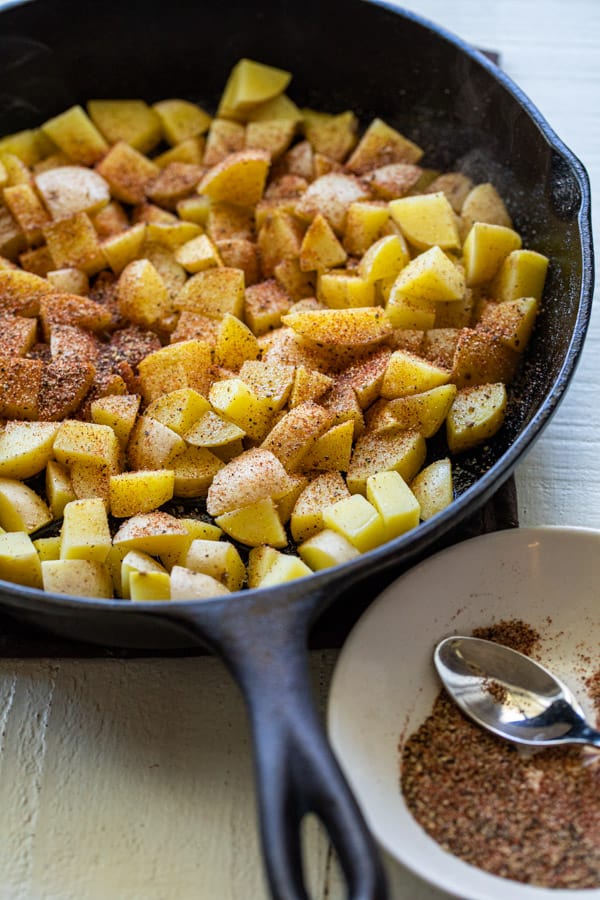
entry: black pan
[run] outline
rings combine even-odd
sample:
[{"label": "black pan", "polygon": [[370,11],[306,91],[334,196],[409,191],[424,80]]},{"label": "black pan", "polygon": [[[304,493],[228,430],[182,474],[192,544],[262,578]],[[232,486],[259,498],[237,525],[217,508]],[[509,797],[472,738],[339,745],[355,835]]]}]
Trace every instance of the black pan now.
[{"label": "black pan", "polygon": [[[292,96],[301,104],[332,111],[355,109],[365,123],[378,114],[427,148],[426,164],[444,169],[459,167],[476,180],[492,180],[505,198],[526,245],[552,257],[542,314],[513,394],[506,425],[489,446],[463,458],[456,479],[459,496],[447,510],[414,531],[347,564],[288,585],[199,603],[141,604],[68,598],[2,583],[1,607],[24,621],[71,638],[116,646],[159,648],[205,645],[221,656],[244,691],[253,727],[264,854],[272,893],[277,898],[306,898],[301,869],[299,822],[311,810],[323,820],[339,854],[353,899],[384,898],[384,880],[373,842],[327,744],[310,695],[307,668],[307,633],[318,616],[351,586],[369,596],[375,578],[388,577],[430,552],[449,532],[495,493],[542,430],[562,398],[580,353],[590,313],[593,273],[589,186],[585,170],[519,89],[480,53],[414,15],[358,0],[275,0],[257,5],[242,2],[154,3],[114,0],[86,5],[79,0],[35,0],[0,12],[0,134],[35,125],[71,104],[92,97],[189,97],[213,109],[229,69],[243,55],[293,71]],[[410,635],[398,635],[399,651]]]}]

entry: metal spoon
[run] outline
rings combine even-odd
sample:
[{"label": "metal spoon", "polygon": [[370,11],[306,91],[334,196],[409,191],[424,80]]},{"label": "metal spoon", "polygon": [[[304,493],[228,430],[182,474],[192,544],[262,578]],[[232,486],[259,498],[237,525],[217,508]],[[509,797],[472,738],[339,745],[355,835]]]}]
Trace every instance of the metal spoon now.
[{"label": "metal spoon", "polygon": [[434,652],[434,662],[441,679],[447,690],[462,710],[476,722],[495,734],[515,743],[536,746],[553,746],[563,743],[589,744],[600,748],[600,733],[587,723],[583,710],[568,688],[540,664],[520,653],[498,643],[473,637],[455,636],[440,641]]}]

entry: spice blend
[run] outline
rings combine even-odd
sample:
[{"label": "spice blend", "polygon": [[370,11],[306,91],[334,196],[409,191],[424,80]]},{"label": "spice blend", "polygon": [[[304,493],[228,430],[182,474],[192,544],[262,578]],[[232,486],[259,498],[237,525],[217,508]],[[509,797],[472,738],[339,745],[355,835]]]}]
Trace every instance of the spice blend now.
[{"label": "spice blend", "polygon": [[[581,747],[558,747],[533,753],[516,747],[482,730],[466,718],[443,690],[436,700],[431,715],[401,748],[401,787],[409,810],[424,830],[446,850],[473,865],[498,876],[542,887],[579,889],[600,887],[600,753]],[[476,636],[493,640],[530,655],[540,637],[530,626],[517,620],[474,632]],[[586,681],[593,700],[600,713],[600,670]]]}]

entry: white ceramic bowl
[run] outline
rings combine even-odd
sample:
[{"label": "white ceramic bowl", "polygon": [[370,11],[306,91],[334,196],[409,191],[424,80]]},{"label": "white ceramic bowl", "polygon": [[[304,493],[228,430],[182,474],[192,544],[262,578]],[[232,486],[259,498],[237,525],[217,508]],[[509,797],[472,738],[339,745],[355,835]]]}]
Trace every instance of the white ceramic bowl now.
[{"label": "white ceramic bowl", "polygon": [[599,900],[600,890],[555,890],[533,887],[488,874],[444,851],[414,820],[406,807],[399,785],[399,743],[417,729],[430,712],[440,684],[432,662],[432,652],[437,641],[450,634],[471,633],[475,627],[487,627],[501,620],[523,619],[542,635],[540,659],[572,688],[593,722],[594,716],[581,673],[581,654],[589,654],[600,666],[600,531],[565,528],[523,528],[486,535],[457,545],[416,566],[385,590],[356,625],[342,650],[333,678],[328,709],[328,726],[331,742],[375,837],[392,856],[426,880],[453,895],[470,900],[534,900],[582,897],[586,900]]}]

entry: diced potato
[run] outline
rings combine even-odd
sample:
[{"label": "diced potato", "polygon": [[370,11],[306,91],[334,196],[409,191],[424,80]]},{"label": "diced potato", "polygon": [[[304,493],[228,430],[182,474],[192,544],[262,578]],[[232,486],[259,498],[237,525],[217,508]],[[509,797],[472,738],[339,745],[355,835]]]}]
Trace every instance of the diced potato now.
[{"label": "diced potato", "polygon": [[216,524],[230,537],[239,542],[248,546],[257,547],[265,543],[276,548],[286,547],[288,541],[274,502],[270,497],[225,513],[215,519]]},{"label": "diced potato", "polygon": [[442,191],[446,196],[452,207],[457,214],[460,214],[465,200],[474,185],[469,177],[460,172],[443,173],[434,178],[424,191],[427,193],[436,193]]},{"label": "diced potato", "polygon": [[282,409],[289,399],[295,379],[295,371],[293,366],[283,364],[263,362],[256,360],[246,360],[240,369],[239,376],[250,388],[257,397],[270,400],[275,411]]},{"label": "diced potato", "polygon": [[456,385],[446,384],[423,392],[387,401],[381,400],[370,409],[367,422],[369,431],[375,433],[403,430],[417,430],[426,438],[432,437],[439,429],[444,422],[456,394]]},{"label": "diced potato", "polygon": [[375,307],[335,310],[321,310],[291,313],[282,317],[282,322],[290,327],[305,341],[326,346],[339,345],[354,347],[379,341],[391,334],[391,327],[382,309]]},{"label": "diced potato", "polygon": [[541,254],[531,250],[514,250],[505,259],[491,287],[492,296],[499,301],[514,300],[526,297],[533,297],[540,302],[544,285],[549,262],[548,258]]},{"label": "diced potato", "polygon": [[74,267],[82,270],[89,275],[95,274],[106,265],[106,260],[96,232],[89,216],[85,213],[77,213],[67,218],[58,220],[44,226],[43,232],[53,263],[54,268]]},{"label": "diced potato", "polygon": [[52,515],[46,503],[29,487],[18,480],[6,478],[0,478],[0,527],[6,531],[13,532],[21,531],[29,534],[33,532],[52,521]]},{"label": "diced potato", "polygon": [[45,422],[27,422],[9,421],[0,435],[0,476],[5,476],[17,479],[26,479],[42,471],[51,458],[54,439],[58,428],[57,424]]},{"label": "diced potato", "polygon": [[351,457],[354,432],[354,420],[350,419],[335,425],[318,438],[304,458],[302,462],[304,468],[329,471],[347,471]]},{"label": "diced potato", "polygon": [[445,195],[440,192],[435,194],[429,194],[406,197],[391,201],[389,206],[392,217],[400,227],[407,240],[414,246],[420,249],[426,249],[436,246],[443,249],[459,249],[460,240],[454,212]]},{"label": "diced potato", "polygon": [[407,298],[418,301],[456,301],[462,299],[465,293],[465,279],[460,269],[452,263],[439,247],[435,246],[429,250],[419,255],[405,266],[397,277],[391,290],[388,302],[388,307],[393,305],[396,298],[401,299]]},{"label": "diced potato", "polygon": [[214,410],[235,424],[251,437],[256,440],[262,440],[269,428],[274,410],[273,405],[268,398],[258,398],[240,378],[231,378],[213,384],[209,393],[209,400]]},{"label": "diced potato", "polygon": [[291,301],[298,301],[305,298],[311,298],[314,294],[314,274],[303,272],[300,268],[298,259],[284,259],[275,265],[273,272],[278,284],[289,297]]},{"label": "diced potato", "polygon": [[111,471],[107,466],[101,466],[80,462],[73,462],[70,467],[71,482],[76,499],[100,499],[108,506]]},{"label": "diced potato", "polygon": [[98,129],[110,144],[114,144],[120,141],[126,142],[142,153],[146,153],[154,148],[161,138],[161,120],[158,114],[144,100],[90,100],[87,104],[87,109],[90,117]]},{"label": "diced potato", "polygon": [[207,509],[210,515],[215,516],[243,507],[247,507],[261,500],[270,498],[274,500],[281,499],[296,483],[287,473],[279,459],[270,451],[259,448],[254,448],[243,453],[231,461],[216,475],[208,492]]},{"label": "diced potato", "polygon": [[279,553],[277,557],[257,586],[263,588],[269,587],[288,582],[312,574],[311,569],[296,555]]},{"label": "diced potato", "polygon": [[265,219],[259,230],[257,241],[261,257],[262,273],[267,278],[271,278],[274,274],[275,268],[286,260],[299,260],[304,231],[303,225],[291,215],[280,211],[275,211]]},{"label": "diced potato", "polygon": [[309,109],[302,109],[304,133],[316,153],[323,155],[339,162],[344,159],[356,144],[357,138],[358,120],[352,111],[348,111],[335,115],[319,112]]},{"label": "diced potato", "polygon": [[215,349],[215,360],[217,364],[234,371],[240,369],[245,361],[256,360],[259,355],[259,347],[255,336],[249,328],[235,316],[226,312],[219,325]]},{"label": "diced potato", "polygon": [[38,417],[39,409],[39,400],[44,368],[43,364],[40,360],[17,357],[6,357],[0,356],[0,383],[3,389],[0,395],[0,416],[7,418],[34,419]]},{"label": "diced potato", "polygon": [[344,232],[347,214],[348,210],[352,204],[370,199],[369,193],[361,181],[354,176],[336,172],[332,172],[322,176],[311,183],[296,205],[296,214],[304,220],[311,221],[319,214],[323,215],[335,231],[340,235]]},{"label": "diced potato", "polygon": [[44,279],[34,274],[15,269],[0,269],[0,311],[5,314],[15,314],[25,316],[36,316],[39,311],[40,298],[53,292],[53,287]]},{"label": "diced potato", "polygon": [[409,351],[397,350],[391,356],[386,368],[381,389],[381,396],[387,399],[391,399],[420,393],[448,383],[450,379],[450,372],[435,365]]},{"label": "diced potato", "polygon": [[317,288],[316,293],[317,299],[332,309],[343,309],[361,307],[373,307],[375,303],[375,291],[373,283],[343,270],[336,271],[320,272],[317,277]]},{"label": "diced potato", "polygon": [[344,236],[344,246],[348,253],[354,256],[361,256],[383,235],[383,231],[389,220],[389,209],[387,203],[375,202],[357,202],[350,205],[347,212]]},{"label": "diced potato", "polygon": [[206,496],[214,478],[224,465],[220,458],[206,448],[190,446],[174,458],[171,465],[174,471],[175,483],[174,491],[176,496],[193,498]]},{"label": "diced potato", "polygon": [[245,117],[248,122],[260,122],[276,120],[283,120],[292,122],[296,125],[302,121],[302,114],[296,105],[286,94],[279,94],[279,95],[254,107],[245,113]]},{"label": "diced potato", "polygon": [[24,164],[31,167],[49,153],[54,145],[44,134],[40,129],[27,129],[0,138],[0,157],[6,153],[14,154],[21,159]]},{"label": "diced potato", "polygon": [[461,212],[462,222],[467,233],[476,221],[512,228],[512,222],[505,205],[495,187],[490,183],[485,183],[474,186],[464,200]]},{"label": "diced potato", "polygon": [[124,141],[120,141],[112,146],[97,166],[97,170],[108,183],[113,197],[125,203],[132,204],[142,203],[146,196],[146,191],[153,180],[159,175],[161,171],[157,165]]},{"label": "diced potato", "polygon": [[427,331],[435,325],[438,304],[432,300],[413,299],[406,296],[400,291],[391,292],[385,308],[387,321],[397,329]]},{"label": "diced potato", "polygon": [[244,298],[244,272],[238,268],[220,267],[201,271],[191,277],[182,288],[175,301],[175,308],[182,310],[186,309],[216,318],[222,318],[227,312],[238,318],[242,317]]},{"label": "diced potato", "polygon": [[[176,209],[176,203],[196,189],[201,181],[206,171],[205,167],[195,164],[174,161],[169,163],[161,169],[159,174],[146,186],[146,194],[149,199],[160,206],[170,209]],[[199,227],[190,222],[178,224],[186,226],[181,229],[183,234],[188,233],[190,238],[196,234],[201,233]],[[179,223],[173,222],[174,226]]]},{"label": "diced potato", "polygon": [[115,433],[122,448],[126,445],[136,420],[140,404],[140,395],[129,394],[127,395],[102,397],[92,402],[90,409],[92,421],[97,424],[104,425],[111,427]]},{"label": "diced potato", "polygon": [[521,248],[522,242],[520,236],[513,230],[504,226],[480,222],[475,222],[464,241],[463,254],[466,282],[469,286],[478,285],[488,282],[494,277],[506,257],[512,252]]},{"label": "diced potato", "polygon": [[289,72],[248,59],[242,58],[233,68],[230,74],[220,101],[218,115],[236,117],[241,114],[271,100],[284,92],[292,77]]},{"label": "diced potato", "polygon": [[208,371],[212,363],[211,347],[205,341],[195,340],[186,340],[164,347],[146,356],[138,365],[140,387],[146,402],[151,402],[165,394],[180,388],[191,388],[204,395],[207,391],[211,380]]},{"label": "diced potato", "polygon": [[181,566],[174,566],[171,572],[170,584],[172,601],[203,600],[228,594],[232,592],[219,581],[211,576],[198,572],[194,572]]},{"label": "diced potato", "polygon": [[296,122],[292,119],[275,119],[250,122],[246,128],[246,148],[251,149],[261,149],[269,153],[273,160],[277,159],[283,155],[290,145],[296,130]]},{"label": "diced potato", "polygon": [[[39,562],[50,560],[56,560],[60,559],[60,536],[53,536],[55,537],[41,538],[32,541],[38,556]],[[41,587],[41,567],[40,570],[40,584],[36,586]]]},{"label": "diced potato", "polygon": [[199,192],[208,196],[214,201],[228,202],[241,206],[254,206],[261,199],[270,163],[270,155],[263,150],[255,149],[247,149],[234,154],[230,154],[224,159],[211,168],[201,181],[198,187]]},{"label": "diced potato", "polygon": [[364,175],[363,178],[377,197],[386,200],[392,200],[400,198],[408,194],[411,189],[416,187],[422,175],[422,169],[417,166],[407,163],[393,163],[375,169]]},{"label": "diced potato", "polygon": [[374,242],[363,256],[358,268],[358,273],[360,277],[371,283],[375,282],[383,278],[396,277],[409,261],[409,253],[406,244],[401,235],[387,235]]},{"label": "diced potato", "polygon": [[167,141],[173,146],[177,145],[188,139],[205,133],[210,126],[212,119],[202,108],[189,101],[181,99],[166,99],[153,104],[153,108],[160,120],[163,133]]},{"label": "diced potato", "polygon": [[33,188],[27,184],[21,184],[4,188],[3,193],[5,203],[30,244],[38,243],[42,236],[41,229],[49,220],[48,214],[42,205]]},{"label": "diced potato", "polygon": [[366,483],[369,476],[384,471],[397,471],[408,484],[425,462],[426,450],[425,439],[417,432],[407,431],[382,434],[366,434],[359,438],[354,449],[347,475],[346,484],[351,493],[366,494]]},{"label": "diced potato", "polygon": [[68,267],[59,269],[52,270],[47,273],[46,277],[53,290],[62,293],[85,295],[89,292],[89,279],[86,273],[79,269],[72,267]]},{"label": "diced potato", "polygon": [[53,451],[56,460],[68,466],[75,462],[80,462],[100,466],[105,466],[114,472],[118,471],[120,456],[120,446],[114,431],[110,426],[93,423],[67,420],[61,423],[55,438]]},{"label": "diced potato", "polygon": [[238,123],[222,118],[217,118],[212,121],[207,137],[204,158],[204,165],[212,166],[220,162],[232,153],[241,151],[245,145],[245,127]]},{"label": "diced potato", "polygon": [[489,302],[485,307],[479,319],[479,326],[497,337],[500,341],[518,352],[523,352],[532,334],[539,308],[539,301],[533,297],[514,300],[508,300],[498,303]]},{"label": "diced potato", "polygon": [[120,274],[126,266],[138,257],[141,252],[146,237],[147,229],[145,223],[139,223],[107,238],[102,243],[102,250],[110,266],[115,274]]},{"label": "diced potato", "polygon": [[39,557],[35,547],[28,534],[18,531],[10,533],[0,534],[0,579],[35,588],[42,588],[42,572]]},{"label": "diced potato", "polygon": [[270,568],[278,558],[279,552],[272,547],[265,545],[261,545],[251,549],[248,560],[248,570],[247,574],[248,582],[248,587],[251,589],[257,587],[265,576]]},{"label": "diced potato", "polygon": [[171,162],[182,162],[198,166],[203,165],[205,144],[205,139],[200,136],[192,136],[175,145],[170,149],[152,158],[153,162],[161,168],[166,168]]},{"label": "diced potato", "polygon": [[222,582],[231,591],[241,590],[246,578],[246,569],[238,552],[232,543],[224,541],[214,541],[197,539],[192,542],[181,563],[187,568],[211,576]]},{"label": "diced potato", "polygon": [[69,325],[87,329],[96,332],[102,331],[110,325],[112,317],[109,309],[101,304],[84,297],[70,294],[50,294],[40,299],[40,320],[45,340],[50,340],[51,330],[57,325]]},{"label": "diced potato", "polygon": [[339,500],[350,497],[350,493],[340,473],[336,472],[328,472],[318,476],[307,485],[298,498],[292,512],[290,523],[291,532],[294,539],[297,543],[301,543],[324,529],[323,510]]},{"label": "diced potato", "polygon": [[292,486],[283,496],[277,499],[276,506],[278,515],[282,524],[287,524],[290,520],[295,505],[300,495],[308,483],[308,478],[303,475],[291,475]]},{"label": "diced potato", "polygon": [[474,329],[466,328],[461,329],[455,350],[451,375],[451,379],[459,388],[501,381],[507,383],[511,381],[514,376],[519,359],[519,353],[506,343],[501,341],[495,333],[482,327]]},{"label": "diced potato", "polygon": [[418,163],[423,154],[422,149],[377,117],[371,123],[365,132],[352,155],[347,161],[347,165],[350,170],[358,174],[389,164],[401,162],[408,163]]},{"label": "diced potato", "polygon": [[452,467],[449,459],[445,458],[434,462],[422,469],[411,483],[411,489],[420,504],[420,517],[424,522],[450,505],[453,499]]},{"label": "diced potato", "polygon": [[300,268],[304,271],[322,271],[342,264],[346,261],[347,255],[328,222],[321,214],[317,214],[304,235],[299,255]]},{"label": "diced potato", "polygon": [[131,576],[136,573],[153,574],[168,574],[163,566],[147,553],[137,550],[129,550],[124,556],[121,563],[120,572],[120,593],[122,598],[128,599],[132,596],[131,591]]},{"label": "diced potato", "polygon": [[385,471],[368,477],[366,484],[366,495],[368,500],[377,511],[383,523],[385,541],[392,540],[418,525],[420,516],[420,507],[419,502],[411,489],[396,471]]},{"label": "diced potato", "polygon": [[129,550],[138,550],[153,556],[168,553],[172,554],[183,551],[188,546],[188,532],[182,523],[174,517],[162,511],[155,511],[148,513],[135,515],[121,524],[113,539],[113,546]]},{"label": "diced potato", "polygon": [[176,432],[156,419],[146,416],[139,416],[132,430],[127,449],[128,461],[133,470],[145,469],[149,470],[172,469],[175,458],[186,450],[185,442]]},{"label": "diced potato", "polygon": [[146,513],[158,508],[173,497],[175,484],[175,476],[172,470],[161,469],[154,471],[149,470],[129,472],[111,476],[109,488],[109,500],[111,514],[118,518],[124,518],[140,513]]},{"label": "diced potato", "polygon": [[500,382],[462,389],[458,392],[447,418],[447,439],[450,450],[454,453],[463,452],[495,435],[503,424],[507,402],[506,386]]},{"label": "diced potato", "polygon": [[71,166],[63,166],[40,173],[35,178],[35,185],[47,209],[54,220],[68,218],[79,213],[96,214],[110,202],[110,191],[108,183],[99,173],[84,166]]},{"label": "diced potato", "polygon": [[350,561],[360,555],[360,551],[342,535],[330,529],[324,529],[307,540],[298,547],[298,552],[303,561],[308,565],[311,570],[316,571]]},{"label": "diced potato", "polygon": [[171,588],[170,577],[167,572],[146,572],[132,571],[129,578],[131,600],[135,602],[156,602],[167,601],[171,599]]},{"label": "diced potato", "polygon": [[384,523],[376,508],[361,494],[356,494],[348,498],[339,501],[323,510],[323,522],[326,527],[340,534],[361,552],[367,552],[385,541]]},{"label": "diced potato", "polygon": [[165,394],[148,405],[145,411],[145,415],[157,420],[180,435],[183,436],[202,415],[210,410],[210,404],[201,394],[191,388],[184,388]]},{"label": "diced potato", "polygon": [[194,539],[212,540],[218,541],[222,535],[222,530],[215,525],[197,519],[187,518],[183,518],[178,520],[185,528],[187,532],[187,543],[183,546],[178,546],[174,553],[166,552],[160,554],[161,562],[171,571],[181,557],[184,555]]},{"label": "diced potato", "polygon": [[41,127],[44,134],[72,160],[82,165],[91,166],[104,156],[109,147],[101,134],[81,106],[74,106],[44,123]]},{"label": "diced potato", "polygon": [[293,408],[307,401],[317,401],[333,386],[334,380],[330,377],[316,370],[309,369],[304,366],[296,366],[293,378],[293,385],[289,399],[289,407]]},{"label": "diced potato", "polygon": [[51,593],[65,594],[73,596],[99,598],[113,598],[113,584],[108,569],[103,563],[82,559],[61,559],[54,561],[45,561],[41,563],[43,586],[45,591]]},{"label": "diced potato", "polygon": [[331,423],[331,416],[321,406],[309,401],[295,407],[285,414],[270,431],[262,445],[263,449],[269,450],[279,459],[289,472],[295,471],[302,463],[303,459],[319,437],[325,432]]},{"label": "diced potato", "polygon": [[61,534],[60,559],[83,559],[102,563],[106,561],[111,545],[111,537],[108,524],[106,508],[104,500],[93,498],[72,501],[65,506]]},{"label": "diced potato", "polygon": [[175,258],[179,264],[192,274],[198,273],[207,269],[219,266],[221,262],[217,248],[207,235],[202,234],[182,244],[175,252]]},{"label": "diced potato", "polygon": [[260,283],[246,288],[244,299],[244,314],[246,322],[256,336],[264,334],[280,325],[282,316],[289,311],[291,304],[290,296],[271,278]]},{"label": "diced potato", "polygon": [[245,431],[233,423],[226,420],[211,410],[209,410],[200,417],[183,436],[186,442],[194,446],[210,448],[215,454],[221,449],[230,445],[236,446],[241,445],[241,440],[245,435]]},{"label": "diced potato", "polygon": [[[23,251],[27,246],[27,242],[25,236],[7,207],[1,205],[0,210],[0,253],[4,257],[10,260],[16,259],[19,253]],[[10,268],[5,266],[2,268]]]},{"label": "diced potato", "polygon": [[46,472],[46,481],[45,481],[47,501],[50,507],[53,518],[61,518],[66,504],[76,499],[71,480],[68,468],[52,460],[47,463]]}]

